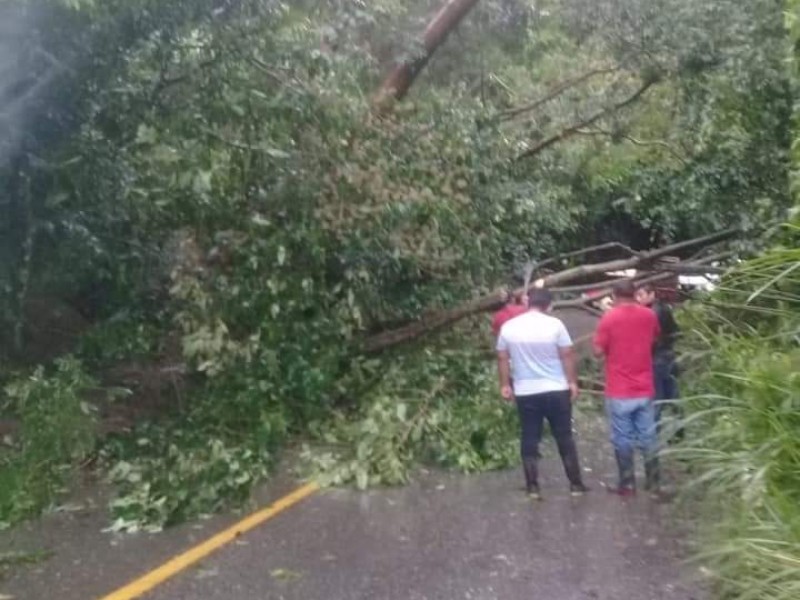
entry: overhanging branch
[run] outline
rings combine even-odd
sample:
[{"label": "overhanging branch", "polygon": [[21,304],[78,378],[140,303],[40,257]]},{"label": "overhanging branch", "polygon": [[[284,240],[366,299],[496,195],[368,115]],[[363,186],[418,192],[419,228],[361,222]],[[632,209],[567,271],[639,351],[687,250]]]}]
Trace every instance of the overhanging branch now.
[{"label": "overhanging branch", "polygon": [[581,130],[593,124],[599,120],[624,108],[639,100],[649,88],[653,86],[658,80],[654,78],[644,81],[642,84],[635,92],[625,99],[609,106],[597,112],[593,115],[576,123],[572,124],[553,135],[539,142],[532,147],[519,154],[515,159],[518,160],[531,157],[536,155],[553,145],[576,134]]},{"label": "overhanging branch", "polygon": [[575,132],[580,135],[591,136],[605,136],[613,138],[618,137],[626,140],[635,146],[646,147],[660,147],[664,149],[670,154],[685,164],[688,160],[672,146],[668,142],[661,140],[641,140],[630,135],[597,129],[585,130],[581,129]]}]

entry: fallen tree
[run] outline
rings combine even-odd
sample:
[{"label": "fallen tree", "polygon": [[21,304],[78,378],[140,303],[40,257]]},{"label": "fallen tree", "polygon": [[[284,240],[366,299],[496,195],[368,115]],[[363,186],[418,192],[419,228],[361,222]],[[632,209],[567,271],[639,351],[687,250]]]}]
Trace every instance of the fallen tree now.
[{"label": "fallen tree", "polygon": [[[601,297],[610,293],[614,279],[608,280],[608,273],[633,269],[647,271],[647,276],[636,278],[640,283],[654,281],[671,277],[682,270],[694,273],[702,272],[715,273],[719,270],[710,266],[708,258],[676,263],[657,263],[659,259],[690,249],[716,244],[735,236],[739,230],[731,229],[709,235],[680,242],[645,252],[635,252],[625,247],[621,249],[632,254],[628,257],[592,264],[586,264],[569,268],[542,276],[531,283],[528,288],[546,287],[562,293],[568,290],[555,287],[560,284],[580,281],[598,275],[606,275],[606,281],[584,284],[598,291],[590,297],[583,297],[556,301],[554,308],[583,307]],[[487,295],[473,300],[454,308],[430,314],[402,327],[378,333],[367,339],[362,346],[366,353],[377,353],[416,339],[473,315],[498,309],[505,303],[509,295],[509,290],[499,289]],[[545,264],[553,264],[549,258],[535,266],[535,271]],[[514,291],[514,293],[527,291],[524,286]],[[579,255],[582,251],[564,256]],[[609,243],[602,248],[612,247]],[[573,289],[569,292],[582,291]]]}]

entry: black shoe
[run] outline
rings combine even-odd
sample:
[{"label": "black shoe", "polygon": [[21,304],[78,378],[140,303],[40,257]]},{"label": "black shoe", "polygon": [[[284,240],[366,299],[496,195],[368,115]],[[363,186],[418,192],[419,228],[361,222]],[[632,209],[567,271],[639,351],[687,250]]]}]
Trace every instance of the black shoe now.
[{"label": "black shoe", "polygon": [[590,488],[582,483],[578,484],[570,484],[570,495],[574,497],[578,497],[582,496],[590,491]]}]

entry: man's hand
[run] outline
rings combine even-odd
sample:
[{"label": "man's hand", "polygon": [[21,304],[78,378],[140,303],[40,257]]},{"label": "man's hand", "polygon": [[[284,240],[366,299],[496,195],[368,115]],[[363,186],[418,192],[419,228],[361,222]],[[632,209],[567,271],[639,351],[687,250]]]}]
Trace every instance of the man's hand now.
[{"label": "man's hand", "polygon": [[569,384],[570,397],[571,401],[575,401],[579,396],[580,392],[579,387],[577,382],[574,382]]},{"label": "man's hand", "polygon": [[513,394],[513,388],[509,385],[502,385],[501,388],[501,396],[507,401],[512,401],[514,397]]}]

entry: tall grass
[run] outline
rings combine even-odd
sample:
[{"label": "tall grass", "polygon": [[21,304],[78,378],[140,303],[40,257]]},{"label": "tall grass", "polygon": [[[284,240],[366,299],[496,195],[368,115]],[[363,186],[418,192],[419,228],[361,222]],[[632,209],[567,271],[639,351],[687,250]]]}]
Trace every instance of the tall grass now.
[{"label": "tall grass", "polygon": [[687,370],[683,379],[690,385],[685,426],[689,435],[674,453],[689,464],[694,474],[693,498],[700,500],[707,543],[699,558],[713,573],[721,598],[743,600],[795,600],[800,598],[800,248],[779,248],[743,265],[725,279],[720,289],[687,313]]}]

